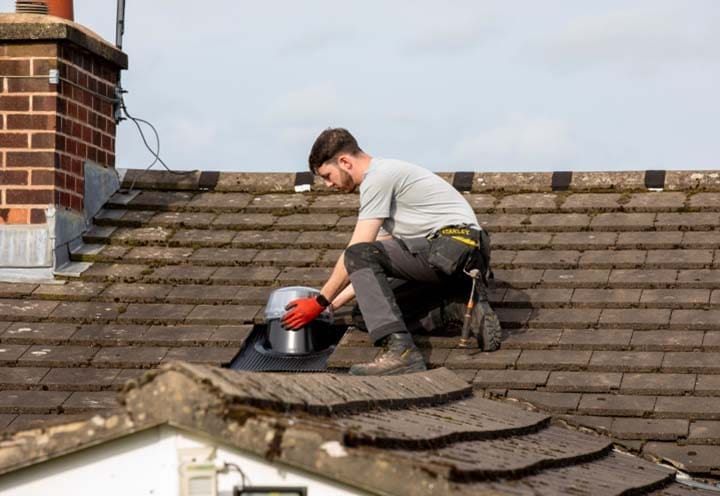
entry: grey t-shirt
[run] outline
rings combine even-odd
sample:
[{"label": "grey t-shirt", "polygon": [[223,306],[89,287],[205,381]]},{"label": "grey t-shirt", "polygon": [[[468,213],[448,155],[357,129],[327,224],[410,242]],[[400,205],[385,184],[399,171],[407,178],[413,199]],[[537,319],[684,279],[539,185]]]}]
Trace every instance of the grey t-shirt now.
[{"label": "grey t-shirt", "polygon": [[471,207],[458,191],[434,173],[412,163],[391,159],[373,158],[360,187],[360,206],[358,220],[373,219],[384,219],[382,229],[395,237],[403,239],[426,236],[444,226],[464,224],[479,228],[477,220]]}]

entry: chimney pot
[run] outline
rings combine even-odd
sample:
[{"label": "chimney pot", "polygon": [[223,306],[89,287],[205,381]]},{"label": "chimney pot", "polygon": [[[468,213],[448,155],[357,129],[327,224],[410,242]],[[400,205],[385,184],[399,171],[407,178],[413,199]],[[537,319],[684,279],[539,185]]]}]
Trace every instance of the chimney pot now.
[{"label": "chimney pot", "polygon": [[46,15],[50,12],[46,0],[16,0],[16,13],[33,14],[37,14]]},{"label": "chimney pot", "polygon": [[55,16],[67,19],[68,20],[73,21],[74,17],[73,0],[46,0],[48,6],[49,14]]}]

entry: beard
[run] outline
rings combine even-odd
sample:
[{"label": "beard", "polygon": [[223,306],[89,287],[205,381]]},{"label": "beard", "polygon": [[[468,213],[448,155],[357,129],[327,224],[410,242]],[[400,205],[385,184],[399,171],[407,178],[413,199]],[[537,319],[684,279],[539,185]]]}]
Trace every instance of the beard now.
[{"label": "beard", "polygon": [[340,190],[346,193],[352,193],[355,191],[357,184],[353,179],[351,175],[346,171],[339,168],[341,183],[338,188]]}]

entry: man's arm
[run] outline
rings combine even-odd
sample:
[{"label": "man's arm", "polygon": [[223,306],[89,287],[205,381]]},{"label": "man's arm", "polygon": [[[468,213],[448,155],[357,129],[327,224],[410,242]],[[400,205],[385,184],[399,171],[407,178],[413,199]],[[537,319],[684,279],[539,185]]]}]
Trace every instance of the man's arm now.
[{"label": "man's arm", "polygon": [[[288,311],[283,317],[282,322],[288,329],[297,329],[306,325],[317,317],[329,303],[333,301],[343,289],[347,287],[350,283],[347,271],[345,267],[343,251],[337,262],[330,277],[321,290],[321,295],[315,298],[311,297],[298,299],[289,303],[287,307]],[[358,243],[374,241],[377,237],[383,219],[368,219],[357,222],[348,246]]]},{"label": "man's arm", "polygon": [[[339,309],[348,302],[352,300],[355,296],[355,292],[352,284],[348,284],[332,301],[332,309],[335,311]],[[377,241],[390,239],[393,237],[387,233],[383,235],[378,235],[376,238]]]},{"label": "man's arm", "polygon": [[[339,258],[330,277],[321,290],[321,294],[329,301],[333,301],[336,296],[350,283],[344,260],[344,251]],[[348,246],[358,243],[365,242],[372,242],[377,239],[379,230],[384,219],[365,219],[357,222],[352,236]]]}]

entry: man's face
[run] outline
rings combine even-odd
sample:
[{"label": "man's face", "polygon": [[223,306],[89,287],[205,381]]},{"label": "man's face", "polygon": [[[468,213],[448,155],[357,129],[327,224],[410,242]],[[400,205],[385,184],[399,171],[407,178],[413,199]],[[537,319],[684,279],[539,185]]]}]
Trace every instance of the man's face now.
[{"label": "man's face", "polygon": [[331,187],[346,193],[352,193],[355,189],[357,185],[356,183],[348,171],[343,168],[341,164],[338,164],[338,161],[330,161],[325,163],[317,169],[318,176],[321,176],[326,186]]}]

